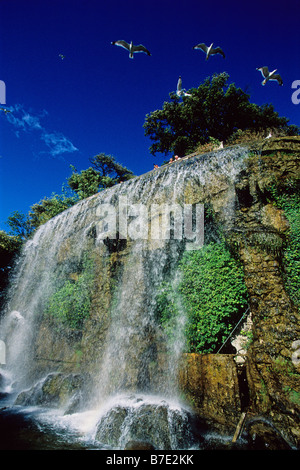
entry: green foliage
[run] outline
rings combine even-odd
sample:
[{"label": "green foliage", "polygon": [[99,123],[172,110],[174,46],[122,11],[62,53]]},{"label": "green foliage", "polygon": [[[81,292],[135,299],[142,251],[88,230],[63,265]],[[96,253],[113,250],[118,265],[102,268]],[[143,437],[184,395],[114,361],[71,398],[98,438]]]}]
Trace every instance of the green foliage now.
[{"label": "green foliage", "polygon": [[0,254],[1,262],[5,256],[10,256],[19,250],[21,243],[17,236],[11,236],[4,231],[0,229]]},{"label": "green foliage", "polygon": [[170,340],[176,340],[176,334],[177,320],[182,311],[181,296],[178,290],[179,286],[172,283],[164,282],[161,287],[160,291],[157,296],[156,301],[156,313],[158,318],[166,333]]},{"label": "green foliage", "polygon": [[17,238],[19,240],[26,240],[31,235],[34,230],[34,228],[32,224],[29,216],[24,214],[19,211],[15,211],[8,217],[7,224],[10,228],[9,235]]},{"label": "green foliage", "polygon": [[108,188],[122,181],[126,181],[134,176],[132,171],[118,163],[113,156],[107,155],[104,153],[100,153],[90,160],[93,166],[78,173],[74,166],[70,166],[73,172],[68,181],[70,188],[76,192],[80,199],[83,199],[97,193],[99,190]]},{"label": "green foliage", "polygon": [[114,182],[114,184],[121,181],[125,181],[134,177],[133,172],[122,165],[116,161],[114,157],[110,155],[106,155],[105,153],[100,153],[94,157],[91,161],[93,168],[99,172],[101,177],[110,177]]},{"label": "green foliage", "polygon": [[9,235],[21,242],[26,241],[34,232],[38,227],[46,222],[53,217],[57,215],[73,205],[78,201],[77,197],[66,195],[63,188],[63,193],[60,195],[53,193],[50,198],[45,198],[31,207],[28,214],[24,214],[18,211],[14,211],[8,218],[6,223],[10,228]]},{"label": "green foliage", "polygon": [[70,329],[74,329],[78,330],[82,329],[85,319],[89,316],[91,303],[91,297],[94,280],[94,264],[92,260],[85,258],[82,267],[82,271],[75,278],[65,280],[59,288],[54,293],[50,298],[46,310],[46,314],[52,317],[60,324]]},{"label": "green foliage", "polygon": [[284,275],[286,288],[293,301],[300,307],[300,180],[290,180],[285,184],[280,186],[273,184],[270,188],[271,197],[277,206],[283,210],[289,222],[290,226],[288,237],[282,260],[285,271]]},{"label": "green foliage", "polygon": [[95,169],[91,168],[84,170],[79,174],[74,167],[70,167],[74,170],[71,176],[68,180],[69,187],[79,196],[79,199],[83,199],[93,195],[97,193],[101,182],[101,178],[99,173]]},{"label": "green foliage", "polygon": [[300,392],[291,388],[292,387],[285,386],[284,385],[283,390],[287,395],[289,400],[294,404],[299,406],[300,404]]},{"label": "green foliage", "polygon": [[[16,236],[11,236],[4,231],[0,230],[0,273],[1,273],[11,268],[12,261],[16,254],[18,254],[22,243],[20,239]],[[1,287],[1,281],[0,284]]]},{"label": "green foliage", "polygon": [[18,237],[9,235],[4,231],[1,230],[0,233],[0,309],[4,301],[5,295],[5,291],[8,285],[9,274],[13,266],[13,262],[15,257],[19,252],[22,242]]},{"label": "green foliage", "polygon": [[45,198],[38,203],[34,204],[31,208],[29,214],[29,218],[31,226],[35,230],[41,225],[45,223],[49,220],[73,205],[77,202],[77,197],[72,196],[68,196],[64,194],[60,195],[53,193],[51,198]]},{"label": "green foliage", "polygon": [[177,310],[183,306],[187,318],[186,335],[189,352],[208,353],[215,352],[222,344],[245,310],[247,303],[247,290],[244,282],[243,271],[238,262],[234,259],[224,243],[217,243],[213,242],[206,245],[200,250],[185,253],[180,264],[180,270],[183,275],[176,292],[171,284],[163,286],[157,300],[158,315],[163,326],[170,335],[175,319],[181,313]]},{"label": "green foliage", "polygon": [[233,83],[228,85],[229,74],[224,73],[207,78],[198,88],[192,88],[189,92],[193,97],[184,97],[182,101],[174,93],[170,94],[170,101],[163,104],[163,108],[146,115],[144,126],[145,134],[153,142],[149,151],[154,155],[158,152],[166,155],[171,152],[182,156],[192,151],[198,146],[209,142],[210,137],[225,142],[235,131],[249,129],[255,131],[270,128],[279,128],[288,133],[299,133],[299,129],[295,126],[288,126],[288,118],[280,117],[271,104],[259,106],[250,102],[250,96],[241,89],[236,87]]}]

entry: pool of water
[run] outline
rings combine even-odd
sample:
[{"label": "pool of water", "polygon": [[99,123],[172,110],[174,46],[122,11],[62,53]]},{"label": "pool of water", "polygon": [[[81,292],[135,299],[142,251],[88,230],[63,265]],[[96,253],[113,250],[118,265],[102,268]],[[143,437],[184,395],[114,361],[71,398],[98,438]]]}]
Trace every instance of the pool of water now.
[{"label": "pool of water", "polygon": [[60,421],[60,418],[57,411],[44,409],[36,407],[22,407],[10,405],[4,400],[0,400],[0,450],[76,450],[99,449],[104,448],[85,439],[80,431],[75,429]]},{"label": "pool of water", "polygon": [[[104,450],[108,451],[113,450],[124,450],[122,449],[115,449],[95,440],[92,431],[96,424],[99,417],[93,410],[71,415],[63,415],[61,410],[43,408],[41,407],[26,407],[14,405],[11,397],[3,394],[0,398],[0,450]],[[208,450],[230,449],[231,443],[231,437],[210,433],[206,433],[203,437],[201,444],[195,451]],[[240,449],[246,448],[245,441],[239,444]]]}]

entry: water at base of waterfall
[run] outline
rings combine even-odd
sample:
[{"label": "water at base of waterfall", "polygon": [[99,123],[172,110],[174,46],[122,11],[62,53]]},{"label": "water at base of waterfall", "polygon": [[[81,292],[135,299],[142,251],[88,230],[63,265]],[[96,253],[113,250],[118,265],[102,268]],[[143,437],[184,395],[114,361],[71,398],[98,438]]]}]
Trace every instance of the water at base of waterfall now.
[{"label": "water at base of waterfall", "polygon": [[[14,406],[12,397],[8,394],[0,394],[0,450],[86,450],[121,451],[125,449],[128,442],[141,442],[147,445],[152,444],[149,448],[155,451],[170,450],[179,451],[183,449],[191,451],[230,449],[232,436],[225,436],[205,430],[201,437],[201,441],[188,444],[192,430],[187,420],[186,410],[181,408],[175,403],[169,403],[158,397],[151,397],[136,395],[116,397],[104,405],[102,409],[92,410],[66,415],[59,409],[52,409],[35,406]],[[243,440],[238,444],[238,449],[247,449],[247,442]],[[147,432],[151,428],[152,436],[147,442]],[[153,433],[156,437],[156,444],[162,447],[153,446]],[[169,424],[169,430],[164,430],[165,423]],[[156,418],[151,422],[150,414]],[[163,422],[165,414],[168,421]],[[172,432],[175,439],[172,443]],[[102,443],[101,438],[107,441]],[[112,420],[117,417],[114,424]],[[132,429],[131,423],[135,423]],[[118,442],[114,442],[115,437]]]}]

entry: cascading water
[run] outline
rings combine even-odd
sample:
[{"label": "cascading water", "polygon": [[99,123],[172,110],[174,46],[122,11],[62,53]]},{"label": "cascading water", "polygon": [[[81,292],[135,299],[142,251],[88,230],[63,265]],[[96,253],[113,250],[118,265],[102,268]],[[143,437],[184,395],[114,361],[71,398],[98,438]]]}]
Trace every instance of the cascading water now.
[{"label": "cascading water", "polygon": [[[112,271],[110,262],[113,257],[122,256],[122,269],[115,275],[113,293],[104,288],[104,276],[98,267],[96,286],[102,285],[93,297],[98,312],[90,321],[88,334],[80,333],[80,338],[90,355],[88,361],[81,366],[88,369],[90,384],[84,384],[88,393],[84,400],[84,410],[64,417],[65,421],[79,427],[91,438],[113,448],[122,448],[130,440],[148,441],[158,448],[165,449],[188,448],[192,443],[192,428],[189,421],[190,411],[179,401],[176,380],[176,368],[184,343],[184,311],[177,321],[175,342],[168,344],[155,317],[156,293],[166,277],[176,284],[178,273],[176,268],[183,252],[187,247],[187,239],[164,237],[156,239],[143,232],[145,224],[159,219],[155,205],[167,204],[172,205],[197,204],[209,199],[210,184],[216,177],[232,185],[242,167],[246,149],[235,147],[205,156],[198,156],[178,162],[116,186],[80,202],[39,228],[32,239],[25,246],[12,281],[6,311],[2,321],[0,338],[6,345],[7,357],[6,376],[9,372],[15,393],[27,389],[38,383],[43,386],[43,377],[60,369],[60,356],[42,357],[44,346],[49,352],[48,338],[42,342],[45,317],[49,300],[64,280],[79,276],[76,272],[86,253],[93,253],[101,266]],[[226,202],[218,210],[229,211],[234,210],[235,193],[229,191],[225,197]],[[101,346],[90,334],[105,323],[101,332]],[[121,251],[114,236],[117,232],[122,246]],[[106,305],[106,312],[100,320],[99,313],[105,310],[102,305]],[[137,209],[143,212],[143,217],[137,218]],[[118,220],[114,218],[118,210]],[[195,189],[198,195],[195,200]]]}]

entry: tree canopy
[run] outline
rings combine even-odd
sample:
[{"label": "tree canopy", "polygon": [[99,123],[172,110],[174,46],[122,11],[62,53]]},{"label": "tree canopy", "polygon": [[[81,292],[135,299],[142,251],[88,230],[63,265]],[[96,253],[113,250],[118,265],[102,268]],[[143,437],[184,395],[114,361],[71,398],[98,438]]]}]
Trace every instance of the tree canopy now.
[{"label": "tree canopy", "polygon": [[134,176],[133,172],[117,162],[113,156],[100,153],[90,160],[92,167],[89,168],[78,173],[76,169],[72,167],[73,172],[71,176],[68,180],[68,183],[71,189],[76,192],[80,199],[83,199],[97,193],[99,190],[108,188],[123,181],[130,179]]},{"label": "tree canopy", "polygon": [[6,223],[10,229],[6,236],[9,237],[8,240],[16,240],[20,243],[27,240],[39,226],[45,223],[50,219],[72,206],[78,201],[78,197],[74,196],[67,196],[63,191],[63,194],[59,195],[54,192],[50,198],[46,197],[31,207],[29,213],[25,214],[19,211],[14,211],[8,218]]},{"label": "tree canopy", "polygon": [[10,229],[9,235],[16,238],[20,241],[26,240],[30,236],[34,229],[29,216],[24,214],[19,211],[15,211],[7,218],[7,224]]},{"label": "tree canopy", "polygon": [[214,138],[225,142],[237,129],[259,131],[264,129],[273,128],[279,129],[290,135],[299,134],[299,128],[289,124],[289,120],[284,117],[280,117],[271,104],[267,104],[260,106],[250,102],[250,96],[240,88],[236,87],[235,83],[228,84],[229,75],[225,72],[205,79],[199,87],[188,90],[190,97],[186,96],[181,99],[174,93],[170,93],[170,101],[163,104],[163,108],[146,115],[144,126],[145,134],[153,142],[149,149],[151,154],[161,153],[166,155],[172,153],[182,156],[192,151],[199,145],[209,142],[209,138]]},{"label": "tree canopy", "polygon": [[72,206],[78,201],[78,197],[71,195],[66,195],[63,191],[63,194],[59,195],[55,193],[52,194],[51,198],[47,198],[42,199],[39,203],[35,203],[31,208],[28,217],[33,231],[41,225],[45,223],[50,219]]}]

